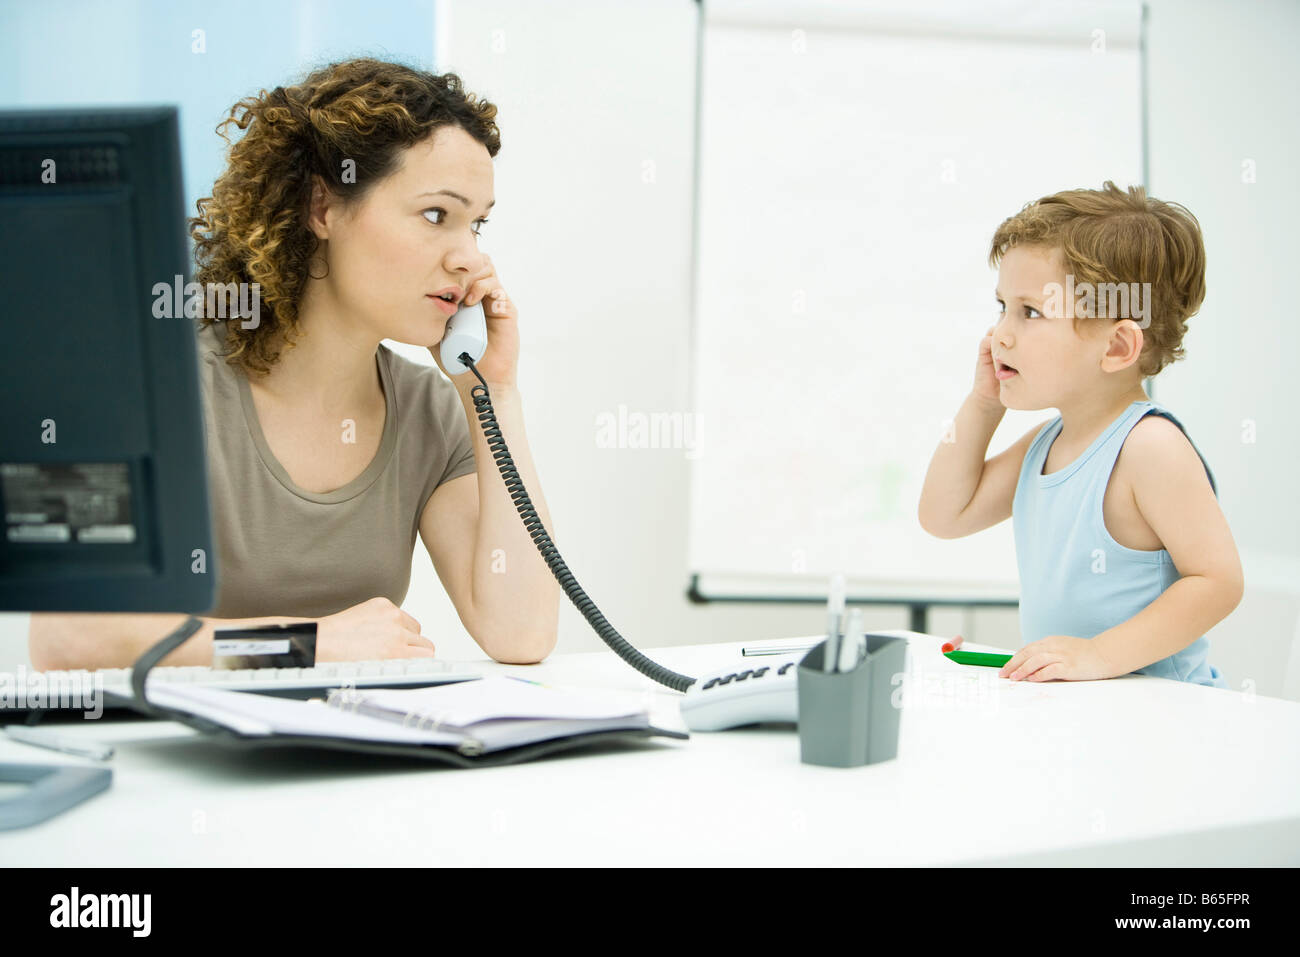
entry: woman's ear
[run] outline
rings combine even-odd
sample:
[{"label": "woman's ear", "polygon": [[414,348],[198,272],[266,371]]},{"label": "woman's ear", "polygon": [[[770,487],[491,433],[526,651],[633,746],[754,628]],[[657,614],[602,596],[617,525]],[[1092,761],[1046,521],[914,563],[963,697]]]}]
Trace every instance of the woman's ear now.
[{"label": "woman's ear", "polygon": [[327,240],[329,236],[327,220],[327,215],[332,205],[332,198],[325,188],[319,176],[313,174],[311,193],[306,219],[306,225],[319,240]]},{"label": "woman's ear", "polygon": [[1137,323],[1129,319],[1116,321],[1110,331],[1106,351],[1102,358],[1101,369],[1106,372],[1117,372],[1136,363],[1140,358],[1144,342],[1143,330]]}]

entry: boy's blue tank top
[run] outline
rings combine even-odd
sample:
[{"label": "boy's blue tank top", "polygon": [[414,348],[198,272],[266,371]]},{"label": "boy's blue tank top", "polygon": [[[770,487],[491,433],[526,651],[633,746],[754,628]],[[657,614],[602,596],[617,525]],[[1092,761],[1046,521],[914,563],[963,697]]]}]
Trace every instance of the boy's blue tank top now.
[{"label": "boy's blue tank top", "polygon": [[[1120,449],[1132,428],[1147,414],[1162,415],[1187,434],[1174,415],[1149,400],[1133,402],[1073,463],[1051,474],[1042,475],[1045,459],[1063,424],[1060,416],[1043,426],[1025,454],[1014,499],[1013,520],[1021,594],[1019,612],[1023,645],[1054,634],[1090,638],[1135,616],[1181,576],[1167,550],[1146,551],[1127,548],[1114,540],[1104,525],[1103,500]],[[1209,642],[1203,635],[1179,652],[1136,671],[1142,674],[1219,687],[1227,687],[1219,671],[1208,663]],[[1201,455],[1212,487],[1217,491],[1211,471]]]}]

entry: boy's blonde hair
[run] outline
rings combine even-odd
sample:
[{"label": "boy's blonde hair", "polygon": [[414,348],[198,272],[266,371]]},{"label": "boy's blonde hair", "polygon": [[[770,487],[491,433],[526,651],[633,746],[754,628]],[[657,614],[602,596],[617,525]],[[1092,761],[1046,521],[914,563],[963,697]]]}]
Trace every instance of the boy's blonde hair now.
[{"label": "boy's blonde hair", "polygon": [[1144,330],[1144,343],[1139,365],[1143,374],[1149,377],[1185,355],[1181,344],[1188,318],[1197,312],[1205,296],[1205,249],[1198,221],[1184,206],[1147,197],[1144,186],[1130,186],[1126,193],[1107,180],[1101,190],[1066,190],[1029,203],[1021,211],[1005,220],[994,233],[988,262],[996,268],[1005,252],[1015,246],[1037,246],[1062,249],[1068,273],[1079,283],[1150,283],[1149,324]]}]

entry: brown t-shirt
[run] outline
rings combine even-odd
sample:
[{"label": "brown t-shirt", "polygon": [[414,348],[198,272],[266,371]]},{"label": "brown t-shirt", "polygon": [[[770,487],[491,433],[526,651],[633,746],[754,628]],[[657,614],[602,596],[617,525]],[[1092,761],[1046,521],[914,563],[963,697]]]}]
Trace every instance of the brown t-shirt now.
[{"label": "brown t-shirt", "polygon": [[433,490],[448,480],[477,471],[467,419],[456,389],[434,366],[421,366],[380,345],[375,356],[386,402],[386,416],[379,450],[367,468],[347,485],[328,493],[314,493],[298,488],[272,453],[262,433],[246,376],[223,359],[225,324],[219,321],[198,332],[199,375],[205,420],[214,541],[219,560],[217,602],[207,617],[228,618],[275,616],[322,617],[380,595],[400,605],[406,595],[420,516]]}]

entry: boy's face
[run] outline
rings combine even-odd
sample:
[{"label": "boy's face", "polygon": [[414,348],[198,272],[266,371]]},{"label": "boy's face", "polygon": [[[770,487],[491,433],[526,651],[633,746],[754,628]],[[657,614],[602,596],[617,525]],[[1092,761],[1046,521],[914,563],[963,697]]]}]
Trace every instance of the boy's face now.
[{"label": "boy's face", "polygon": [[1077,329],[1070,309],[1053,308],[1048,302],[1051,282],[1060,290],[1066,286],[1066,267],[1061,249],[1018,245],[1008,250],[1001,259],[996,293],[1000,311],[991,342],[1001,402],[1009,409],[1030,410],[1066,406],[1094,392],[1105,375],[1100,364],[1108,346],[1104,324],[1090,319],[1079,320]]}]

